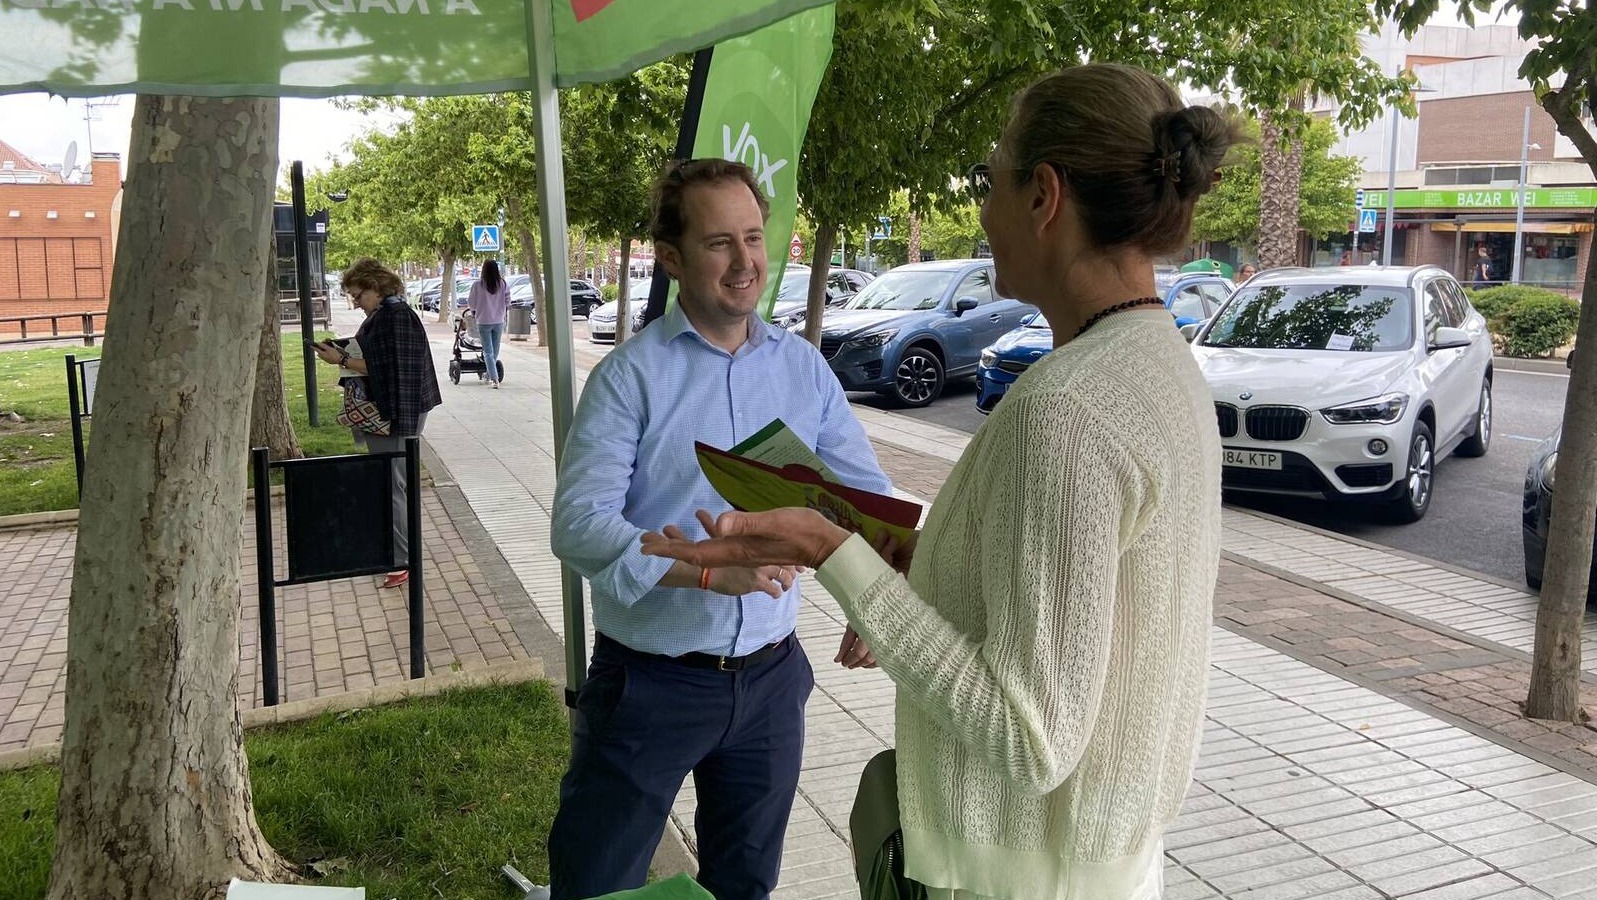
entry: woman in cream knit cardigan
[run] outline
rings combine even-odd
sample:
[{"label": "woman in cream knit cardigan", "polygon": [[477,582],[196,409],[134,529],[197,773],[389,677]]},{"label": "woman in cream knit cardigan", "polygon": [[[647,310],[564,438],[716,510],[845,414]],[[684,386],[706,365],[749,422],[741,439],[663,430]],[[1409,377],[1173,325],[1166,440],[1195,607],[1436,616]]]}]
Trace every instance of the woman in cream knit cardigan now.
[{"label": "woman in cream knit cardigan", "polygon": [[1025,372],[976,435],[941,490],[914,547],[873,547],[809,510],[725,514],[706,525],[713,539],[693,544],[674,529],[645,538],[645,551],[706,566],[788,564],[811,565],[897,687],[898,778],[907,874],[937,898],[1141,900],[1161,895],[1162,829],[1175,817],[1189,784],[1202,726],[1212,596],[1220,556],[1219,442],[1210,393],[1153,285],[1152,258],[1185,245],[1196,198],[1210,187],[1237,130],[1210,108],[1184,107],[1172,87],[1139,68],[1088,64],[1042,79],[1018,95],[1002,139],[988,161],[970,172],[995,260],[998,292],[1037,304],[1052,326],[1056,349]]}]

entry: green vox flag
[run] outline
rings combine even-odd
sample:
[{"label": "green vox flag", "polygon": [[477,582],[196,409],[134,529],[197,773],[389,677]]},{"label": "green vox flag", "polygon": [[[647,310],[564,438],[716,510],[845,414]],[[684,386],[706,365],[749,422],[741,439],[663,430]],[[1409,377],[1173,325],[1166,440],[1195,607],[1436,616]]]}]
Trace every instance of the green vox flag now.
[{"label": "green vox flag", "polygon": [[830,5],[807,11],[715,47],[703,99],[693,157],[719,157],[749,164],[772,206],[765,233],[769,267],[768,290],[760,305],[760,315],[768,320],[785,270],[796,215],[798,162],[815,97],[831,55],[835,11]]},{"label": "green vox flag", "polygon": [[345,94],[441,95],[532,89],[531,60],[535,4],[545,4],[553,30],[557,84],[564,86],[615,78],[660,59],[745,34],[829,0],[0,0],[0,93],[44,90],[71,97],[130,92],[203,95],[327,96]]}]

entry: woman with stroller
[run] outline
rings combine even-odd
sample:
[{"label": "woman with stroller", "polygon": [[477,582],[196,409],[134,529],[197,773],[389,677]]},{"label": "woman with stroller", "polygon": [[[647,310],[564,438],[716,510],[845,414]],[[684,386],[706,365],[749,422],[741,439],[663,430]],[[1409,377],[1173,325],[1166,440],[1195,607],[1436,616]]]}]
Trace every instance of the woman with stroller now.
[{"label": "woman with stroller", "polygon": [[501,275],[498,263],[491,260],[484,263],[479,279],[473,284],[468,297],[468,307],[476,323],[485,363],[484,375],[493,389],[498,389],[498,357],[510,300],[510,290]]},{"label": "woman with stroller", "polygon": [[[358,349],[358,357],[332,342],[315,345],[320,359],[361,374],[366,380],[366,394],[376,406],[387,431],[352,428],[356,443],[365,445],[367,452],[403,452],[406,438],[422,434],[428,411],[442,403],[425,327],[404,298],[402,279],[375,259],[362,258],[343,273],[342,288],[367,315],[353,339]],[[397,562],[408,559],[406,470],[402,458],[392,462],[394,544]],[[408,569],[389,573],[382,587],[398,587],[408,582]]]},{"label": "woman with stroller", "polygon": [[1210,391],[1155,289],[1153,261],[1186,245],[1195,201],[1211,187],[1238,127],[1213,109],[1185,106],[1173,87],[1147,71],[1093,63],[1045,77],[1021,92],[995,151],[969,174],[995,263],[997,293],[1035,304],[1053,327],[1055,350],[1031,366],[976,434],[936,498],[922,531],[907,546],[872,545],[806,508],[700,517],[712,538],[693,543],[674,527],[644,538],[644,552],[704,566],[812,566],[896,687],[897,783],[906,874],[937,900],[1079,897],[1148,900],[1162,895],[1162,835],[1189,787],[1202,728],[1212,601],[1220,554],[1220,447]]}]

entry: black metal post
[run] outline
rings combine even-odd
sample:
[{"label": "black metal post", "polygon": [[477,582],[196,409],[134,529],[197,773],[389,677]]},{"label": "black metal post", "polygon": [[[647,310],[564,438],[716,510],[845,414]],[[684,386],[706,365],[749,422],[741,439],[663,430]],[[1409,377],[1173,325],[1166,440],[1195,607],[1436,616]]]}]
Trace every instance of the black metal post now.
[{"label": "black metal post", "polygon": [[[682,160],[692,158],[713,54],[713,46],[698,50],[695,54],[679,133],[674,155],[676,159]],[[653,270],[650,292],[643,319],[646,325],[664,314],[669,285],[669,277],[657,260]],[[617,329],[629,328],[630,324],[617,321]],[[625,235],[622,240],[630,240],[630,235]]]},{"label": "black metal post", "polygon": [[277,645],[275,614],[275,580],[270,505],[270,461],[268,448],[260,447],[252,450],[252,467],[254,480],[256,529],[259,631],[258,658],[262,680],[264,706],[275,706],[279,703]]},{"label": "black metal post", "polygon": [[[291,166],[292,213],[294,220],[294,234],[296,281],[300,313],[301,329],[305,342],[314,341],[314,312],[310,287],[310,268],[303,163],[297,160]],[[318,400],[315,371],[316,356],[307,344],[303,349],[308,414],[310,426],[319,426]]]},{"label": "black metal post", "polygon": [[420,465],[419,436],[409,436],[405,442],[405,455],[407,498],[407,534],[409,581],[409,618],[411,679],[423,678],[426,673],[426,661],[423,600],[424,594],[421,538],[422,526],[420,487]]},{"label": "black metal post", "polygon": [[85,459],[85,449],[82,426],[82,411],[79,387],[79,370],[75,355],[69,354],[65,356],[69,398],[69,406],[73,440],[78,496],[81,503]]}]

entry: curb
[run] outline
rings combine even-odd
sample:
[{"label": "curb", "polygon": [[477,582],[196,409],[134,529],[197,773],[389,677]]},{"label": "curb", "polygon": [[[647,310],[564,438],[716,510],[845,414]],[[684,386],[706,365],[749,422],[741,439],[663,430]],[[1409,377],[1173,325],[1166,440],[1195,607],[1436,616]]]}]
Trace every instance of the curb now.
[{"label": "curb", "polygon": [[[247,710],[240,716],[245,729],[300,722],[330,712],[340,712],[391,703],[412,698],[435,696],[454,689],[518,683],[543,679],[544,665],[539,658],[496,665],[469,671],[444,673],[370,688],[332,694]],[[0,752],[0,771],[58,763],[62,745],[53,743]]]},{"label": "curb", "polygon": [[1562,359],[1527,359],[1493,356],[1493,365],[1495,369],[1509,371],[1526,372],[1549,375],[1568,377],[1568,368],[1566,362]]}]

